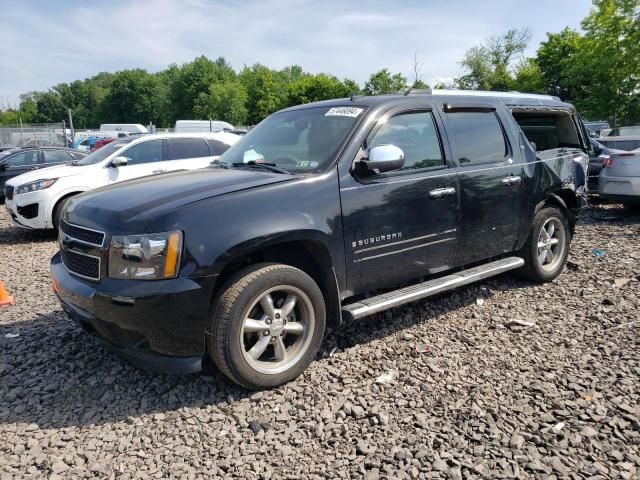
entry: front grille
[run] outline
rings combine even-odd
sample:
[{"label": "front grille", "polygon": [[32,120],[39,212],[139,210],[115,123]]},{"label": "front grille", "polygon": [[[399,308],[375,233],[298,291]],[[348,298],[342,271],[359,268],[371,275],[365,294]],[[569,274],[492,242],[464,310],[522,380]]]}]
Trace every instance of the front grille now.
[{"label": "front grille", "polygon": [[105,235],[104,233],[73,225],[69,224],[62,219],[60,222],[60,229],[67,235],[80,241],[98,246],[102,246]]},{"label": "front grille", "polygon": [[13,200],[14,188],[13,186],[5,185],[5,198],[8,200]]},{"label": "front grille", "polygon": [[100,259],[97,257],[90,256],[76,252],[67,250],[61,250],[61,255],[63,263],[69,271],[75,274],[89,279],[96,280],[100,280]]}]

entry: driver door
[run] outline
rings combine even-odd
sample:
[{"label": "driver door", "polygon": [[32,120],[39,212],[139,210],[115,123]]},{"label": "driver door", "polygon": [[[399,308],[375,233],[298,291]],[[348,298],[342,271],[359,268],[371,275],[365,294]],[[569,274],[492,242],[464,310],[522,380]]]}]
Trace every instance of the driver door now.
[{"label": "driver door", "polygon": [[141,177],[165,172],[168,168],[166,157],[166,150],[163,139],[154,139],[133,145],[119,155],[128,159],[128,164],[116,167],[109,166],[109,184]]},{"label": "driver door", "polygon": [[432,274],[452,268],[458,244],[459,216],[459,197],[457,175],[447,160],[438,117],[428,108],[400,111],[383,117],[372,131],[364,147],[368,149],[380,145],[395,145],[404,151],[405,163],[401,170],[359,179],[354,173],[340,184],[349,289],[356,294]]}]

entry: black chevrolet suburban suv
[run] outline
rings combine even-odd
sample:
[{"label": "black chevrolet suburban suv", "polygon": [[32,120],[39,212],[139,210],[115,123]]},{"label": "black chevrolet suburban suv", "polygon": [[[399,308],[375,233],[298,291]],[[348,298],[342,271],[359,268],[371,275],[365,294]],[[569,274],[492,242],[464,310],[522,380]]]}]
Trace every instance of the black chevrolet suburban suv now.
[{"label": "black chevrolet suburban suv", "polygon": [[72,197],[63,213],[59,236],[60,251],[50,261],[54,289],[66,313],[109,348],[152,369],[176,373],[198,371],[206,354],[231,380],[250,388],[272,387],[298,376],[318,353],[326,329],[511,270],[539,283],[553,280],[564,267],[581,200],[589,141],[574,107],[549,96],[508,93],[436,90],[326,101],[289,108],[269,116],[207,169],[154,175]]}]

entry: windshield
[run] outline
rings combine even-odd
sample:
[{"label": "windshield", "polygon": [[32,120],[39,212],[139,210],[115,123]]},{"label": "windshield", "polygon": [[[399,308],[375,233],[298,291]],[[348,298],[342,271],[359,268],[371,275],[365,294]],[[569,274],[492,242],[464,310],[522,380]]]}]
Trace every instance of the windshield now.
[{"label": "windshield", "polygon": [[233,164],[269,163],[293,173],[314,173],[322,171],[327,168],[340,144],[363,111],[362,107],[344,106],[346,107],[330,107],[310,108],[276,113],[266,119],[248,133],[219,158],[219,162],[232,166]]},{"label": "windshield", "polygon": [[100,163],[113,153],[124,145],[132,141],[132,139],[121,140],[112,142],[91,153],[85,157],[81,160],[74,162],[73,161],[74,165],[88,165]]}]

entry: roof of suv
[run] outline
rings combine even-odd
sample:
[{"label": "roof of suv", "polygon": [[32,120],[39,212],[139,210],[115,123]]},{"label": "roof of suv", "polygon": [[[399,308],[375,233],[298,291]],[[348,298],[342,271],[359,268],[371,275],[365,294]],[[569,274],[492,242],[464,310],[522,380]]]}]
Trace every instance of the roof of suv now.
[{"label": "roof of suv", "polygon": [[549,95],[534,94],[515,92],[502,92],[467,90],[454,90],[429,89],[425,90],[412,90],[407,94],[400,93],[369,96],[355,96],[348,98],[334,99],[290,107],[287,111],[312,107],[327,107],[348,105],[367,107],[374,107],[391,103],[413,103],[416,97],[423,95],[438,98],[444,97],[461,99],[466,98],[494,103],[498,101],[510,106],[546,106],[554,108],[573,109],[571,104],[563,102],[557,97]]}]

